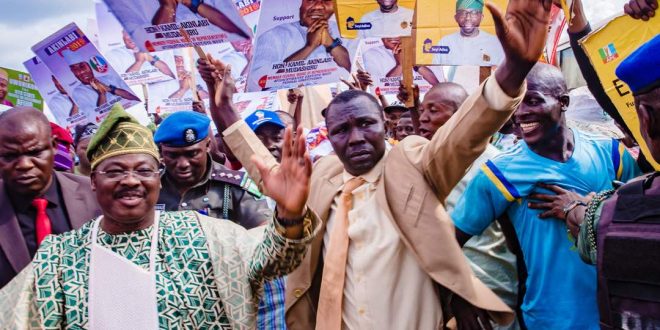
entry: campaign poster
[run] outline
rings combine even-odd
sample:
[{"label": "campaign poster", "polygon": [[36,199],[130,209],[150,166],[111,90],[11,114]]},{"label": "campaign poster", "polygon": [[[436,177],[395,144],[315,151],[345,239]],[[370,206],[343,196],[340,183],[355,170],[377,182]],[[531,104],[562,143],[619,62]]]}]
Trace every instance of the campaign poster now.
[{"label": "campaign poster", "polygon": [[[481,0],[417,0],[416,65],[462,65],[485,66],[498,66],[504,59],[504,51],[496,35],[492,16],[484,5],[485,1]],[[491,0],[494,4],[504,12],[507,6],[507,0]]]},{"label": "campaign poster", "polygon": [[655,170],[660,170],[660,164],[654,160],[647,145],[642,137],[633,95],[629,87],[617,77],[615,71],[619,64],[638,48],[645,43],[660,34],[660,17],[652,17],[646,22],[634,19],[626,15],[614,19],[604,26],[581,40],[581,44],[588,56],[607,94],[630,129],[644,154]]},{"label": "campaign poster", "polygon": [[233,98],[233,102],[236,110],[243,119],[255,112],[259,110],[277,111],[282,109],[278,96],[277,91],[265,91],[263,92],[241,93],[234,94]]},{"label": "campaign poster", "polygon": [[12,69],[0,67],[0,109],[5,110],[15,106],[27,106],[43,110],[43,100],[36,85],[30,75],[30,74]]},{"label": "campaign poster", "polygon": [[252,32],[253,35],[256,34],[260,13],[261,5],[261,0],[234,0],[236,6],[244,20]]},{"label": "campaign poster", "polygon": [[191,46],[189,42],[180,34],[179,30],[182,26],[190,37],[192,43],[199,46],[230,41],[248,39],[252,37],[251,30],[243,19],[235,5],[235,0],[182,0],[178,1],[134,0],[104,0],[105,3],[137,45],[143,51],[152,52]]},{"label": "campaign poster", "polygon": [[280,89],[337,82],[340,77],[348,77],[352,69],[353,52],[357,51],[357,40],[341,39],[334,13],[333,1],[270,0],[262,3],[253,60],[248,78],[247,88],[249,92]]},{"label": "campaign poster", "polygon": [[412,26],[416,0],[335,0],[337,7],[337,19],[340,24],[341,35],[346,38],[398,37],[411,35]]},{"label": "campaign poster", "polygon": [[48,68],[54,77],[79,108],[73,116],[69,116],[68,121],[72,124],[84,122],[100,123],[114,104],[119,102],[126,109],[131,107],[141,102],[119,75],[75,23],[71,23],[33,46],[32,50],[37,56]]},{"label": "campaign poster", "polygon": [[[163,82],[149,84],[147,87],[147,112],[162,115],[184,110],[191,110],[193,100],[197,97],[202,97],[208,99],[208,94],[205,90],[206,86],[201,80],[196,80],[192,70],[190,52],[186,50],[177,50],[174,59],[177,79]],[[193,96],[194,91],[198,96]]]},{"label": "campaign poster", "polygon": [[[226,64],[231,65],[232,75],[238,92],[242,93],[246,91],[246,86],[249,69],[249,65],[253,52],[252,53],[253,46],[250,41],[236,41],[204,46],[202,48],[205,54],[210,54],[214,59],[219,60]],[[202,89],[206,92],[206,86],[196,68],[196,64],[199,57],[196,52],[192,52],[193,64],[192,70],[198,83],[198,89]]]},{"label": "campaign poster", "polygon": [[[52,114],[57,124],[63,127],[69,127],[73,125],[69,118],[76,118],[80,110],[66,90],[62,86],[45,64],[36,57],[34,57],[22,63],[31,76],[37,89],[39,90],[48,108]],[[83,122],[87,119],[83,117]]]},{"label": "campaign poster", "polygon": [[[370,38],[361,40],[360,49],[356,66],[362,66],[366,71],[370,73],[374,83],[374,87],[379,89],[382,94],[388,95],[392,94],[396,95],[399,91],[399,87],[403,78],[401,54],[401,37],[394,37],[392,38]],[[418,85],[422,94],[426,93],[430,88],[445,80],[444,72],[442,66],[415,66],[413,72],[413,82]]]},{"label": "campaign poster", "polygon": [[104,3],[99,2],[95,4],[97,21],[99,33],[99,48],[106,57],[110,64],[129,85],[136,85],[171,80],[176,80],[174,57],[172,51],[165,51],[149,53],[141,51],[129,34],[125,31],[117,20]]}]

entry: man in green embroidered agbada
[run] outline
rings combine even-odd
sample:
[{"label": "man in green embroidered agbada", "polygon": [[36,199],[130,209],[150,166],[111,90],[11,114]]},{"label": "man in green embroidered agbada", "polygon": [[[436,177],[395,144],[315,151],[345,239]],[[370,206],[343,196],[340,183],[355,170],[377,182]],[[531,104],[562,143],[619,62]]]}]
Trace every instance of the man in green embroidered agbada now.
[{"label": "man in green embroidered agbada", "polygon": [[178,212],[157,212],[155,207],[160,187],[158,164],[158,151],[150,132],[117,105],[90,142],[87,152],[92,168],[91,181],[104,215],[89,222],[78,230],[45,239],[31,264],[0,292],[0,325],[14,329],[38,328],[43,329],[79,328],[98,329],[254,329],[262,282],[284,275],[296,268],[302,259],[309,243],[317,231],[319,220],[304,206],[308,195],[311,163],[305,149],[304,137],[299,128],[295,139],[290,129],[286,130],[282,164],[268,168],[259,158],[252,159],[262,172],[266,193],[278,203],[275,216],[268,225],[248,231],[230,221],[219,221],[190,211]]}]

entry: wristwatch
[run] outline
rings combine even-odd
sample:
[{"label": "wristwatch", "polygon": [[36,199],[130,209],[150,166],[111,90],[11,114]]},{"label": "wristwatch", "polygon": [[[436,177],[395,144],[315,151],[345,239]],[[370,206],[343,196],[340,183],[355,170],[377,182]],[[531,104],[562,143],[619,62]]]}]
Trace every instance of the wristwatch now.
[{"label": "wristwatch", "polygon": [[160,60],[158,56],[154,55],[152,57],[152,61],[150,61],[150,64],[153,66],[155,66],[155,62],[156,63]]},{"label": "wristwatch", "polygon": [[197,14],[198,12],[198,7],[205,2],[203,1],[205,0],[192,0],[191,3],[191,7],[189,8],[193,13]]},{"label": "wristwatch", "polygon": [[330,46],[326,47],[326,52],[329,53],[335,48],[342,45],[342,42],[340,38],[335,38]]},{"label": "wristwatch", "polygon": [[113,95],[115,95],[115,93],[117,89],[117,87],[113,85],[109,85],[109,92]]},{"label": "wristwatch", "polygon": [[574,200],[566,205],[562,210],[564,213],[564,218],[566,218],[568,214],[569,213],[579,205],[586,206],[588,205],[584,202],[579,200]]}]

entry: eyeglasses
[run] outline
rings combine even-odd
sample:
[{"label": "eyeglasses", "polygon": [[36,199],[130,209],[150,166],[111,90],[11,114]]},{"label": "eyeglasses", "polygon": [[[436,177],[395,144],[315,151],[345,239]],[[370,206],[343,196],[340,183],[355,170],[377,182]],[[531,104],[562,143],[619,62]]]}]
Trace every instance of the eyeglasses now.
[{"label": "eyeglasses", "polygon": [[462,19],[467,17],[468,16],[471,18],[476,18],[483,14],[482,13],[481,11],[458,10],[456,14],[458,17]]},{"label": "eyeglasses", "polygon": [[134,176],[137,179],[141,181],[147,181],[156,178],[160,176],[162,170],[139,169],[137,170],[121,170],[99,171],[92,172],[101,175],[112,181],[120,181],[127,178],[129,174]]}]

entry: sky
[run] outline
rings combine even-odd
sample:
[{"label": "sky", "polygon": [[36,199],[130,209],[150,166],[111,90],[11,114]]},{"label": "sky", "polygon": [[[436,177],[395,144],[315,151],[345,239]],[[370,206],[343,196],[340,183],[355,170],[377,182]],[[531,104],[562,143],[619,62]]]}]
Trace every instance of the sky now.
[{"label": "sky", "polygon": [[[0,15],[0,30],[3,36],[0,40],[0,49],[4,50],[0,54],[0,66],[25,71],[22,62],[34,56],[30,48],[40,41],[69,23],[76,22],[83,31],[87,30],[88,18],[94,18],[94,0],[0,0],[2,11]],[[594,23],[601,21],[621,11],[626,0],[583,0],[589,19]],[[136,1],[158,1],[156,0],[132,0]]]}]

